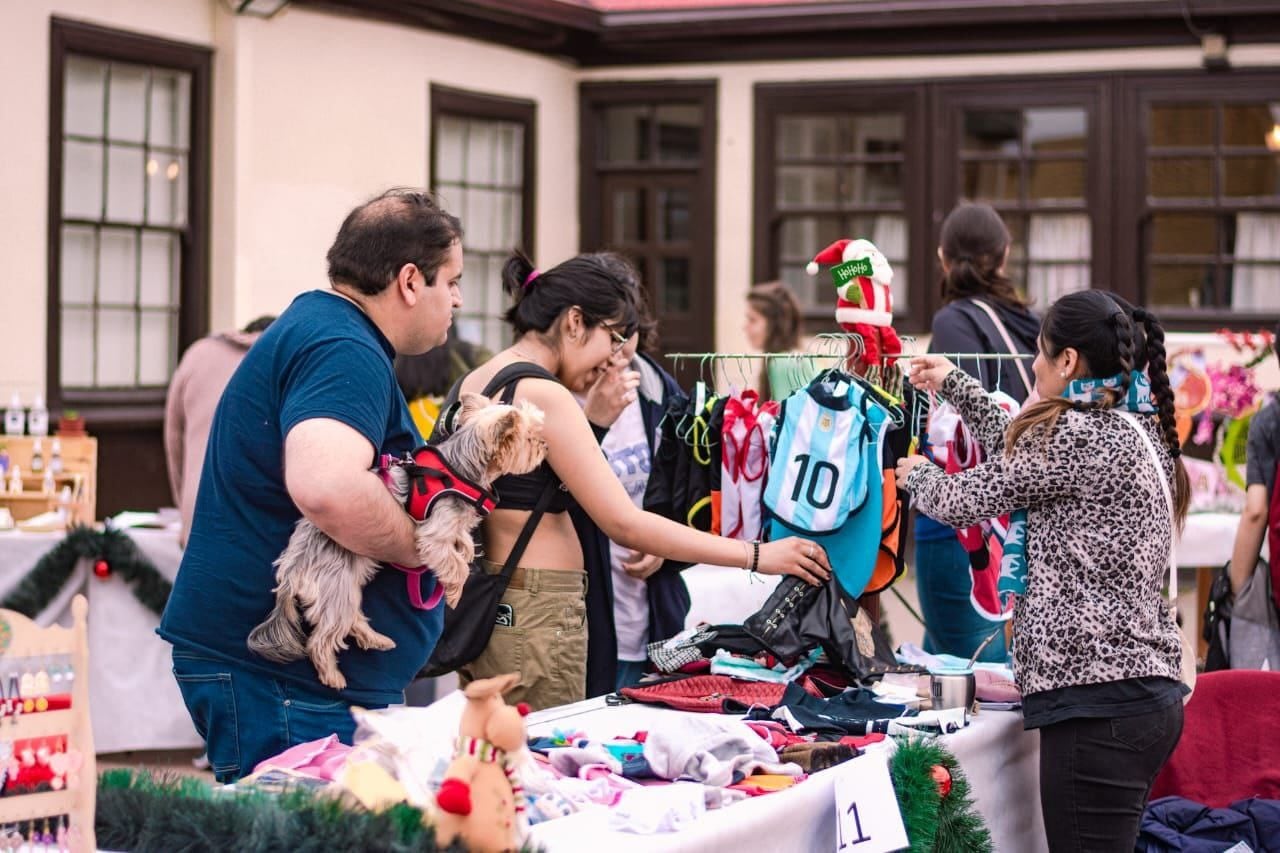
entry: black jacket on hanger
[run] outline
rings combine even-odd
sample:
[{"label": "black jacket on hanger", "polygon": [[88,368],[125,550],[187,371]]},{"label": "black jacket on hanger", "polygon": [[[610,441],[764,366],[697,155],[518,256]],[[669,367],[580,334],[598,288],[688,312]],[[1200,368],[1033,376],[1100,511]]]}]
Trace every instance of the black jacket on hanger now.
[{"label": "black jacket on hanger", "polygon": [[[613,608],[612,571],[608,538],[576,503],[569,510],[582,546],[587,577],[586,605],[588,625],[588,649],[586,695],[590,697],[614,692],[616,678],[617,648]],[[647,581],[649,608],[649,636],[651,640],[669,638],[682,630],[692,601],[680,573],[691,564],[668,560]],[[649,356],[640,353],[640,372],[651,381],[642,378],[639,397],[643,422],[652,455],[659,425],[669,401],[684,396],[676,381]],[[646,386],[656,389],[660,385],[662,398],[656,399],[645,392]]]}]

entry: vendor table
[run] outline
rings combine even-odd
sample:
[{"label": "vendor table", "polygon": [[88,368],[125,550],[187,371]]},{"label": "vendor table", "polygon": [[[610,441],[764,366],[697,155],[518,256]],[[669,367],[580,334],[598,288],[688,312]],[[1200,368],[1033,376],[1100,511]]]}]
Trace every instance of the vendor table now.
[{"label": "vendor table", "polygon": [[[586,811],[534,826],[531,841],[551,853],[651,851],[730,852],[760,849],[806,853],[837,850],[834,788],[841,775],[854,772],[856,760],[812,775],[796,787],[709,812],[692,828],[676,833],[640,835],[610,830],[605,808]],[[942,741],[955,755],[970,782],[976,805],[991,830],[996,850],[1030,853],[1046,850],[1038,796],[1038,735],[1023,731],[1019,712],[985,712],[973,717],[972,726]],[[632,735],[675,717],[688,717],[692,714],[644,704],[609,705],[602,697],[535,713],[526,718],[530,736],[551,735],[558,729],[601,739]],[[426,708],[414,709],[413,730],[440,751],[448,750],[464,700],[456,692]]]},{"label": "vendor table", "polygon": [[[95,748],[100,753],[125,751],[201,748],[204,743],[194,729],[171,671],[170,646],[154,633],[160,618],[135,598],[129,585],[118,576],[97,579],[83,559],[75,568],[70,582],[36,619],[37,625],[69,624],[71,598],[76,592],[85,591],[89,604],[88,622],[90,706]],[[12,531],[0,533],[0,596],[6,595],[31,569],[38,559],[64,539],[64,533],[33,533]],[[172,581],[176,576],[182,553],[174,530],[131,529],[127,534],[163,576]]]}]

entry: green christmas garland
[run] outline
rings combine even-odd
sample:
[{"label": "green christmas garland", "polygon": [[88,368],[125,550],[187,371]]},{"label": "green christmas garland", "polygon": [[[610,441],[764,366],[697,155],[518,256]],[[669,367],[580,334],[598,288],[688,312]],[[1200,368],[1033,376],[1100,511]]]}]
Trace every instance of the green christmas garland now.
[{"label": "green christmas garland", "polygon": [[109,770],[99,777],[95,824],[96,841],[99,849],[165,853],[179,850],[200,853],[290,851],[294,853],[326,853],[358,850],[373,853],[419,853],[423,851],[465,852],[463,845],[437,846],[433,828],[424,825],[422,812],[403,803],[377,813],[351,808],[337,799],[298,789],[276,794],[250,790],[229,793],[216,790],[205,781],[191,777],[155,776],[144,771]]},{"label": "green christmas garland", "polygon": [[13,610],[32,618],[44,610],[68,582],[78,561],[85,558],[94,561],[96,567],[105,562],[105,570],[119,576],[131,585],[135,598],[158,615],[162,613],[173,586],[144,555],[125,532],[109,528],[100,532],[84,525],[77,525],[70,530],[64,540],[42,556],[32,569],[0,603],[0,607]]},{"label": "green christmas garland", "polygon": [[[954,756],[936,742],[904,738],[898,740],[898,746],[891,760],[890,772],[912,853],[990,853],[993,849],[993,842],[982,818],[977,812],[971,798],[969,785]],[[943,796],[932,774],[935,766],[945,767],[950,781],[950,790]]]}]

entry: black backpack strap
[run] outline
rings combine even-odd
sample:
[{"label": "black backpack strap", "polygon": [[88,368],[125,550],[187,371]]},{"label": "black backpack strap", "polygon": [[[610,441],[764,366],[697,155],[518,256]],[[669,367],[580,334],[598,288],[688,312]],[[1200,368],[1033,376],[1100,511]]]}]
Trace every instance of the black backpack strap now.
[{"label": "black backpack strap", "polygon": [[[515,362],[501,369],[491,378],[482,391],[483,396],[491,397],[500,389],[505,389],[500,402],[510,404],[514,398],[516,381],[523,378],[536,378],[558,381],[555,376],[540,366],[529,362]],[[441,405],[437,429],[432,438],[438,433],[441,437],[446,437],[453,432],[453,421],[457,411],[462,383],[466,380],[465,375],[453,384]]]}]

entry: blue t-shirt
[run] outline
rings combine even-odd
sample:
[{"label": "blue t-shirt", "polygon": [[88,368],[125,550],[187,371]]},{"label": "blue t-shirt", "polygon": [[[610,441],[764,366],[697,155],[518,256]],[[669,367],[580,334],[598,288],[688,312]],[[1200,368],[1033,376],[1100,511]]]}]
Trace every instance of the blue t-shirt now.
[{"label": "blue t-shirt", "polygon": [[[284,480],[284,442],[289,431],[302,421],[319,417],[341,421],[365,436],[379,453],[403,454],[421,442],[393,373],[393,347],[376,327],[354,304],[329,292],[313,291],[300,295],[247,352],[222,395],[212,424],[187,547],[158,632],[180,650],[202,653],[326,692],[308,658],[282,666],[256,656],[246,646],[246,637],[267,615],[274,604],[274,561],[285,547],[300,514],[286,490]],[[402,701],[403,691],[429,657],[443,628],[443,606],[422,612],[410,604],[404,573],[384,566],[363,590],[363,609],[373,628],[396,641],[391,651],[362,651],[354,644],[337,659],[349,686],[337,696],[353,703],[384,704]],[[431,594],[436,579],[429,573],[423,575],[423,599]]]}]

